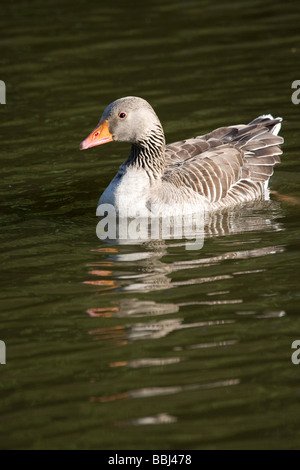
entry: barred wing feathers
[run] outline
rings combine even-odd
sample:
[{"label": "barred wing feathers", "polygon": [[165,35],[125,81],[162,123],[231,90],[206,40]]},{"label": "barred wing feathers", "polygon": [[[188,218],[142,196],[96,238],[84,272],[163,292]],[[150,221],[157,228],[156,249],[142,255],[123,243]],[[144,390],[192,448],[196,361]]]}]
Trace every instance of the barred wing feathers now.
[{"label": "barred wing feathers", "polygon": [[184,186],[201,195],[210,203],[224,203],[248,201],[261,196],[273,171],[274,165],[280,162],[281,151],[279,145],[283,143],[283,139],[277,135],[282,119],[268,115],[259,117],[247,125],[241,125],[230,127],[222,127],[206,135],[171,144],[166,147],[166,168],[162,179],[176,187]]}]

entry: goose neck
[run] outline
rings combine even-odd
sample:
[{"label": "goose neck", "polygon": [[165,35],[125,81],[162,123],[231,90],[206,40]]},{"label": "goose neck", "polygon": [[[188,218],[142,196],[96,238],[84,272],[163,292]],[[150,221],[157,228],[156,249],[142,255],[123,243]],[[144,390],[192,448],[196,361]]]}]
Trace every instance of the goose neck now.
[{"label": "goose neck", "polygon": [[126,162],[126,165],[133,167],[144,169],[147,173],[150,179],[154,178],[156,179],[161,177],[164,171],[165,165],[165,138],[161,126],[157,126],[145,137],[140,139],[132,145],[130,156]]}]

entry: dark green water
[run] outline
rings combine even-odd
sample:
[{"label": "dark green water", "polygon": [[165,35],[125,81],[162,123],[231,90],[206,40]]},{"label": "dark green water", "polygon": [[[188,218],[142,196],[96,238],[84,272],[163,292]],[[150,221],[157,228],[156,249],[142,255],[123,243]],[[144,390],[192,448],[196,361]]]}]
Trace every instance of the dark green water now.
[{"label": "dark green water", "polygon": [[[295,3],[270,1],[234,2],[159,1],[141,2],[55,1],[45,4],[38,0],[10,2],[1,7],[0,76],[7,86],[7,105],[0,105],[1,171],[1,308],[0,339],[6,342],[7,364],[0,366],[0,449],[243,449],[300,449],[300,367],[291,362],[291,343],[300,337],[299,300],[299,141],[299,107],[291,102],[291,83],[300,78],[300,13]],[[168,142],[201,134],[220,126],[248,122],[264,112],[283,117],[284,155],[271,180],[271,189],[289,197],[231,213],[207,227],[204,245],[201,251],[187,251],[182,240],[159,241],[133,245],[114,245],[101,242],[96,236],[95,208],[99,197],[128,153],[128,145],[112,144],[80,152],[79,144],[96,125],[105,106],[114,99],[128,95],[142,96],[153,105],[163,124]]]}]

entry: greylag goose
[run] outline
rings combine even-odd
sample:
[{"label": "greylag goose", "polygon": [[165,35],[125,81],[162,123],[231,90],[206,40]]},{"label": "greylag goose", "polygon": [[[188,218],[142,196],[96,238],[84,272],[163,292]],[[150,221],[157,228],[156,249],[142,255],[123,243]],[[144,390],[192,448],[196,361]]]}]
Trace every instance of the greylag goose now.
[{"label": "greylag goose", "polygon": [[162,125],[150,104],[142,98],[129,96],[112,102],[105,110],[96,129],[82,142],[80,148],[85,149],[113,141],[126,142],[131,143],[131,150],[128,158],[119,168],[118,172],[101,196],[98,204],[112,204],[120,216],[128,216],[132,212],[141,216],[158,215],[169,215],[189,213],[199,210],[214,210],[253,200],[268,198],[268,181],[273,172],[274,165],[280,162],[281,151],[279,145],[283,143],[283,138],[278,136],[281,125],[282,117],[274,118],[270,115],[261,115],[246,125],[238,125],[219,128],[205,135],[196,137],[166,145]]}]

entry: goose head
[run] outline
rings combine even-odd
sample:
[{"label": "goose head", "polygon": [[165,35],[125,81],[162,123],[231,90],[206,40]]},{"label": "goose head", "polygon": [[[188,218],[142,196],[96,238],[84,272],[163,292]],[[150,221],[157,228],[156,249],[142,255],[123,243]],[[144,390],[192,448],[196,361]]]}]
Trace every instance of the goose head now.
[{"label": "goose head", "polygon": [[162,133],[162,128],[159,120],[153,109],[147,101],[138,97],[129,96],[117,100],[108,105],[103,113],[98,125],[84,141],[80,145],[80,149],[85,149],[113,141],[126,142],[143,146],[149,139],[153,133],[157,132],[158,128]]}]

